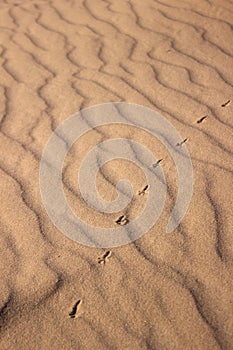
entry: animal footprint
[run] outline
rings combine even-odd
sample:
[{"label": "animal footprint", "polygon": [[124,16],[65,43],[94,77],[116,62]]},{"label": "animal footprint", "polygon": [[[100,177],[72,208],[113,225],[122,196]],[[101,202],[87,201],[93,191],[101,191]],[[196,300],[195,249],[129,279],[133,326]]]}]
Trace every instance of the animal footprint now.
[{"label": "animal footprint", "polygon": [[123,215],[119,217],[115,222],[117,224],[122,226],[127,224],[129,221],[125,215]]},{"label": "animal footprint", "polygon": [[145,195],[143,194],[148,193],[150,186],[151,185],[147,185],[140,191],[138,191],[138,195]]},{"label": "animal footprint", "polygon": [[69,317],[72,318],[76,318],[78,315],[77,314],[82,303],[82,300],[81,299],[79,300],[74,304],[72,309],[70,313],[69,312]]},{"label": "animal footprint", "polygon": [[182,146],[186,141],[187,143],[188,138],[185,138],[184,140],[179,143],[176,144],[176,146]]},{"label": "animal footprint", "polygon": [[111,257],[112,253],[111,251],[106,251],[108,252],[105,252],[103,256],[98,258],[98,263],[101,264],[106,264],[106,263],[109,259]]},{"label": "animal footprint", "polygon": [[156,168],[160,163],[163,159],[159,159],[156,163],[153,164],[153,167]]},{"label": "animal footprint", "polygon": [[225,107],[230,104],[231,100],[229,100],[227,101],[221,105],[221,107]]},{"label": "animal footprint", "polygon": [[198,124],[199,124],[203,122],[208,116],[204,116],[202,117],[195,122]]}]

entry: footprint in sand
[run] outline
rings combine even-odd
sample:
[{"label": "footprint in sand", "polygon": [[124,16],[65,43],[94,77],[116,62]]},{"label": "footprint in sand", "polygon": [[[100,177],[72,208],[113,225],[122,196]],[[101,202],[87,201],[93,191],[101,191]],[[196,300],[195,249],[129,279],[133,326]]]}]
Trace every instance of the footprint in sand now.
[{"label": "footprint in sand", "polygon": [[221,107],[225,107],[229,105],[231,101],[232,100],[229,100],[227,101],[221,105]]},{"label": "footprint in sand", "polygon": [[138,191],[138,195],[143,195],[149,192],[150,186],[151,185],[146,185],[142,190]]},{"label": "footprint in sand", "polygon": [[112,254],[112,252],[110,251],[106,251],[108,252],[105,252],[103,256],[98,258],[98,262],[99,264],[103,264],[105,265],[107,261],[108,261]]},{"label": "footprint in sand", "polygon": [[188,138],[185,138],[184,140],[179,143],[176,144],[176,146],[181,146],[186,142],[188,141]]},{"label": "footprint in sand", "polygon": [[153,168],[156,168],[158,165],[159,167],[159,165],[162,161],[164,159],[160,159],[155,163],[153,164]]},{"label": "footprint in sand", "polygon": [[196,123],[199,124],[203,122],[208,116],[206,116],[208,115],[204,116],[197,120]]},{"label": "footprint in sand", "polygon": [[80,298],[73,306],[71,312],[69,313],[69,317],[72,318],[77,318],[78,316],[79,310],[82,303],[82,301]]},{"label": "footprint in sand", "polygon": [[127,224],[129,222],[128,218],[124,215],[120,216],[115,222],[117,224],[122,226]]}]

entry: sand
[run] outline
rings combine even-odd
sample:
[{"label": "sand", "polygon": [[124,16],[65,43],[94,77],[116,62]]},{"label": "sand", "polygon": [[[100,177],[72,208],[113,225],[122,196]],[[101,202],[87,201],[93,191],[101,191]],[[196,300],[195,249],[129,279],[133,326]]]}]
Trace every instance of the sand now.
[{"label": "sand", "polygon": [[[144,0],[93,0],[21,1],[1,0],[0,5],[0,146],[0,185],[1,189],[0,226],[0,328],[0,349],[43,349],[125,349],[132,350],[233,349],[233,296],[232,178],[233,48],[233,2],[229,0]],[[86,207],[78,193],[76,176],[80,162],[90,148],[98,142],[115,136],[132,138],[150,147],[161,161],[169,188],[166,205],[161,216],[151,230],[138,240],[125,246],[114,248],[105,256],[106,250],[87,247],[69,239],[55,227],[46,212],[41,200],[39,184],[39,166],[42,153],[50,135],[60,123],[83,108],[110,101],[125,101],[140,104],[159,112],[172,123],[182,136],[191,156],[195,181],[190,206],[179,227],[170,236],[164,231],[177,193],[177,175],[173,161],[164,146],[141,132],[119,126],[112,128],[103,127],[92,131],[77,142],[66,159],[64,175],[65,191],[70,205],[84,220],[108,227],[115,226],[116,215],[93,214],[92,209]],[[114,184],[121,178],[129,178],[136,193],[146,185],[143,174],[131,164],[121,164],[119,159],[106,165],[98,175],[97,185],[103,197],[109,201],[115,197]],[[126,212],[131,221],[139,214],[147,196],[138,196]]]}]

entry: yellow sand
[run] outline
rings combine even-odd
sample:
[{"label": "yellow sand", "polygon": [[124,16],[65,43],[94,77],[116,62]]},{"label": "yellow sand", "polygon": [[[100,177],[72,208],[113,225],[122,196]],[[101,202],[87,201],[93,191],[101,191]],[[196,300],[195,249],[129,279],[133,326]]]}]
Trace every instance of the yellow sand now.
[{"label": "yellow sand", "polygon": [[[233,103],[221,107],[225,102],[232,99],[233,73],[233,2],[229,0],[130,0],[58,0],[54,1],[2,0],[0,4],[0,148],[0,185],[1,189],[0,236],[0,350],[109,349],[145,350],[233,349],[233,301],[232,170],[232,123]],[[137,103],[158,111],[172,123],[184,138],[192,158],[195,180],[192,200],[188,211],[180,226],[169,236],[164,232],[177,192],[177,175],[173,161],[163,145],[139,131],[122,127],[93,130],[75,145],[66,160],[64,176],[65,190],[69,203],[82,219],[106,227],[112,227],[117,216],[94,213],[70,190],[76,188],[78,166],[89,148],[101,140],[113,137],[130,137],[145,145],[149,145],[161,162],[170,190],[162,216],[153,228],[139,240],[127,246],[111,249],[111,254],[104,263],[97,263],[106,250],[85,247],[67,238],[55,227],[46,213],[41,200],[39,188],[39,163],[43,150],[52,131],[63,121],[82,108],[109,101],[125,101]],[[114,186],[106,180],[106,175],[114,183],[125,177],[131,181],[136,194],[146,184],[141,171],[131,164],[125,164],[116,159],[104,167],[97,179],[97,186],[104,199],[111,200],[115,198]],[[130,220],[139,215],[147,198],[142,196],[135,199],[127,213]],[[201,123],[196,122],[205,115],[209,116]]]}]

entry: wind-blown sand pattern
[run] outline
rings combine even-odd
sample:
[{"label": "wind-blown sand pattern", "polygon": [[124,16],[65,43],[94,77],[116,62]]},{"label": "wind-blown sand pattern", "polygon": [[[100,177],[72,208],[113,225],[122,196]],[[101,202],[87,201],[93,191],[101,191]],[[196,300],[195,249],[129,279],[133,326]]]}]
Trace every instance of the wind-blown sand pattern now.
[{"label": "wind-blown sand pattern", "polygon": [[[163,349],[233,349],[233,256],[232,215],[233,91],[233,0],[144,0],[92,0],[20,1],[1,0],[0,5],[0,130],[1,243],[0,266],[0,349],[126,349],[130,350]],[[172,123],[186,141],[193,163],[195,181],[191,205],[180,226],[170,235],[165,233],[166,224],[177,193],[175,166],[165,148],[157,141],[136,130],[129,130],[125,127],[101,128],[94,130],[75,144],[66,161],[63,177],[66,195],[73,208],[84,220],[108,227],[114,226],[117,215],[92,214],[82,201],[77,186],[77,168],[88,150],[97,143],[111,137],[130,137],[150,147],[161,161],[157,166],[162,166],[169,186],[167,202],[163,214],[153,228],[140,239],[130,245],[113,249],[105,256],[106,250],[85,247],[66,238],[52,223],[42,205],[39,188],[39,163],[43,150],[52,131],[63,121],[82,108],[110,101],[126,101],[141,104],[158,111]],[[96,183],[103,198],[111,200],[115,197],[114,184],[121,178],[130,179],[136,194],[147,185],[141,172],[132,165],[116,160],[102,167]],[[139,214],[146,200],[146,194],[135,198],[125,214],[130,221]]]}]

